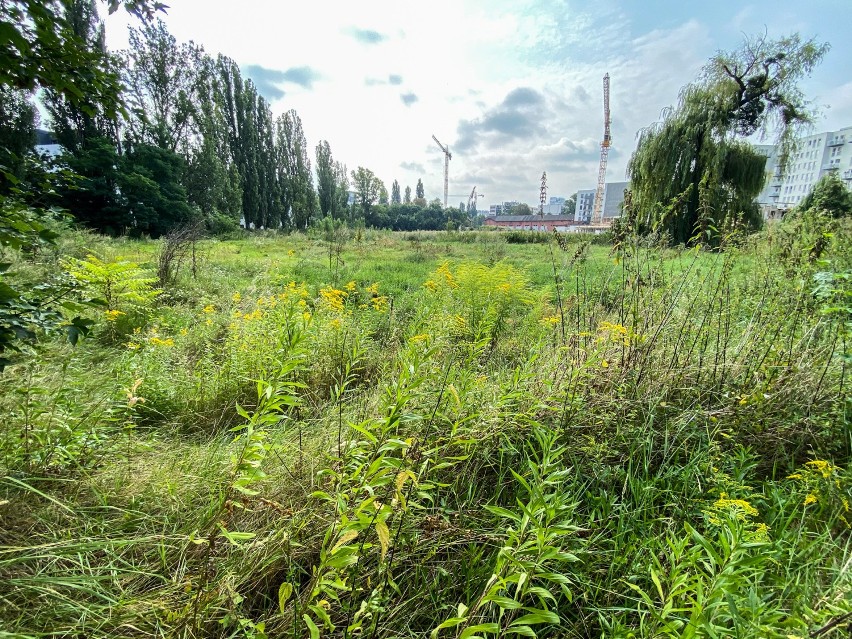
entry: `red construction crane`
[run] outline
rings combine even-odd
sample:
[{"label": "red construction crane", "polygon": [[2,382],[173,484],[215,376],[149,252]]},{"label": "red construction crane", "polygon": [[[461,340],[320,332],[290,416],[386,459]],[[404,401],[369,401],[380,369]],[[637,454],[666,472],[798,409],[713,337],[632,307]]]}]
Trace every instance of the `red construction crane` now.
[{"label": "red construction crane", "polygon": [[604,101],[604,136],[601,146],[601,152],[598,179],[591,224],[595,225],[599,225],[603,224],[603,200],[605,189],[605,182],[608,153],[611,143],[610,125],[611,125],[609,100],[610,94],[610,82],[609,75],[607,72],[603,79]]}]

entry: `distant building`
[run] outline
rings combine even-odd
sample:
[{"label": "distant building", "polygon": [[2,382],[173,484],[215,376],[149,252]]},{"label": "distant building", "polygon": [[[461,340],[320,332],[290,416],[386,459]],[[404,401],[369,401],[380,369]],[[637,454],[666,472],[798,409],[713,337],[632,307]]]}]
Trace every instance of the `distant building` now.
[{"label": "distant building", "polygon": [[567,232],[571,231],[574,224],[573,216],[569,215],[499,215],[494,217],[487,217],[484,222],[485,226],[507,229],[511,229],[537,231],[549,231]]},{"label": "distant building", "polygon": [[[629,182],[610,182],[605,184],[602,208],[602,217],[605,223],[621,216],[625,190],[629,188]],[[574,217],[578,222],[589,223],[594,211],[596,189],[578,190]]]},{"label": "distant building", "polygon": [[782,174],[779,164],[777,145],[755,145],[755,149],[767,157],[766,172],[767,178],[763,189],[756,199],[767,219],[781,216],[786,210],[799,204],[821,177],[835,171],[848,187],[852,186],[852,127],[846,127],[836,131],[828,131],[800,138],[797,143],[797,148],[788,160],[786,172]]},{"label": "distant building", "polygon": [[491,216],[507,214],[515,206],[520,203],[517,201],[505,201],[499,204],[494,204],[490,205],[489,214]]}]

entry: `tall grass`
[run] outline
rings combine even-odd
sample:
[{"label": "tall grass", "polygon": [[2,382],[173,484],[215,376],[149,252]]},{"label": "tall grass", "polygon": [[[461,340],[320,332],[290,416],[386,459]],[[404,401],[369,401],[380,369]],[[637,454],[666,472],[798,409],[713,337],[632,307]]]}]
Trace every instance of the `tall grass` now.
[{"label": "tall grass", "polygon": [[[494,233],[410,235],[366,232],[332,252],[323,237],[257,237],[203,246],[201,272],[183,273],[145,318],[123,327],[100,316],[100,332],[73,351],[49,339],[1,379],[3,465],[0,482],[0,628],[9,636],[317,637],[509,637],[773,637],[838,636],[849,627],[852,593],[850,532],[849,251],[849,229],[838,226],[827,240],[814,229],[784,226],[753,237],[729,236],[719,250],[665,248],[659,242],[624,235],[615,249],[572,242],[505,244]],[[65,254],[155,264],[157,245],[80,237],[63,245]],[[56,259],[22,266],[49,271],[61,263]]]}]

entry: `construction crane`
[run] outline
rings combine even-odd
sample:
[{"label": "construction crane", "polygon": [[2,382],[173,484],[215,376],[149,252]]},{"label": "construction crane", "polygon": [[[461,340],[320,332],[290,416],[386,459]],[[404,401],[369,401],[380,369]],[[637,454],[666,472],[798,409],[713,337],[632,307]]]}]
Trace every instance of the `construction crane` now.
[{"label": "construction crane", "polygon": [[603,225],[603,220],[602,216],[603,212],[602,207],[605,188],[606,169],[609,149],[611,144],[610,124],[611,126],[609,101],[610,95],[610,80],[609,75],[607,72],[603,79],[604,103],[604,137],[602,143],[597,187],[595,195],[593,213],[591,221],[591,225]]},{"label": "construction crane", "polygon": [[476,190],[478,186],[474,186],[468,199],[468,213],[470,214],[471,209],[473,209],[473,215],[475,216],[477,212],[477,208],[478,198],[484,197],[484,194],[477,194]]},{"label": "construction crane", "polygon": [[466,197],[468,210],[470,210],[472,204],[476,204],[478,202],[478,198],[484,197],[484,194],[476,193],[477,186],[474,186],[470,194],[469,195],[463,194],[449,194],[448,197],[460,197],[458,198]]},{"label": "construction crane", "polygon": [[441,144],[433,133],[433,139],[445,155],[444,168],[444,208],[447,209],[448,199],[448,168],[449,160],[452,159],[452,154],[450,153],[449,148]]}]

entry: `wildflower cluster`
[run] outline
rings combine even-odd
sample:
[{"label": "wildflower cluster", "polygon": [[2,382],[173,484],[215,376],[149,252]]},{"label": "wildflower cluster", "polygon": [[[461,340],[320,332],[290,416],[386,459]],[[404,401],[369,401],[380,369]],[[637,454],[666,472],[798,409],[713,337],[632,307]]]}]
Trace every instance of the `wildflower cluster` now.
[{"label": "wildflower cluster", "polygon": [[848,495],[848,485],[838,467],[826,460],[815,459],[808,462],[796,472],[786,478],[795,481],[806,493],[801,505],[806,506],[816,505],[835,510],[839,512],[839,518],[846,526],[850,526],[847,516],[850,511],[850,505]]},{"label": "wildflower cluster", "polygon": [[633,343],[640,343],[644,340],[643,336],[620,324],[604,321],[598,325],[598,333],[596,339],[597,343],[611,343],[621,345],[628,347]]},{"label": "wildflower cluster", "polygon": [[722,492],[717,500],[707,509],[703,511],[707,518],[708,523],[712,526],[717,527],[723,526],[726,520],[735,520],[742,523],[747,537],[753,541],[768,541],[769,528],[765,523],[754,521],[754,518],[759,517],[759,511],[746,499],[728,497],[728,493]]}]

